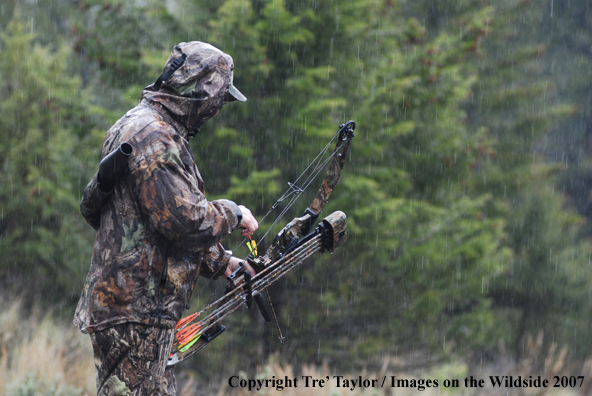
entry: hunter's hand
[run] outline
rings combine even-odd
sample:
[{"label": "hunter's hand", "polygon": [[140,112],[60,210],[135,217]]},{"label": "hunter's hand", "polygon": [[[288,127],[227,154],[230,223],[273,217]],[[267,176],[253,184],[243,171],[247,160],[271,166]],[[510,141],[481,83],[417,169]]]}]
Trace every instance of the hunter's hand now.
[{"label": "hunter's hand", "polygon": [[242,205],[238,206],[242,213],[242,222],[238,225],[242,228],[241,235],[244,236],[253,235],[258,228],[258,222],[254,217],[249,209]]},{"label": "hunter's hand", "polygon": [[241,263],[244,263],[244,269],[247,270],[253,277],[256,273],[255,271],[252,267],[246,260],[242,260],[236,257],[231,257],[229,261],[229,263],[225,272],[225,276],[227,277],[239,267]]}]

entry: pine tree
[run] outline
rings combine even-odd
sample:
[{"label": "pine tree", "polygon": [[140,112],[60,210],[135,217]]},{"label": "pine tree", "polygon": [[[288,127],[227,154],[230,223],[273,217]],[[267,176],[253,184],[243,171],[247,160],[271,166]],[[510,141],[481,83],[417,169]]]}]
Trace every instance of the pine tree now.
[{"label": "pine tree", "polygon": [[[565,207],[565,198],[560,189],[554,188],[562,160],[556,153],[558,145],[551,143],[554,129],[570,120],[576,108],[558,94],[560,81],[548,71],[558,59],[550,36],[548,3],[524,1],[520,2],[491,2],[495,9],[479,55],[474,63],[480,79],[471,89],[471,100],[466,105],[469,129],[482,139],[472,149],[482,154],[471,166],[471,177],[466,190],[471,195],[490,194],[493,198],[484,212],[487,217],[501,217],[505,219],[505,247],[509,254],[499,267],[501,271],[488,278],[487,288],[496,317],[505,321],[518,321],[520,326],[499,327],[499,334],[520,354],[525,336],[543,330],[566,343],[577,345],[587,337],[586,330],[576,337],[565,331],[565,323],[572,323],[590,309],[584,297],[587,288],[578,274],[587,268],[587,246],[576,236],[582,223],[580,218]],[[474,6],[471,1],[457,3],[447,2],[437,3],[445,11],[432,14],[431,25],[444,29],[458,29]]]},{"label": "pine tree", "polygon": [[94,136],[90,114],[80,87],[80,81],[67,66],[71,54],[65,45],[53,50],[36,43],[19,18],[18,11],[0,35],[0,48],[3,55],[0,60],[0,113],[0,227],[0,270],[3,288],[19,294],[26,290],[28,303],[43,294],[46,301],[74,301],[79,293],[92,246],[92,235],[82,223],[78,211],[78,200],[84,187],[83,172],[85,166],[79,154],[87,152],[83,145]]}]

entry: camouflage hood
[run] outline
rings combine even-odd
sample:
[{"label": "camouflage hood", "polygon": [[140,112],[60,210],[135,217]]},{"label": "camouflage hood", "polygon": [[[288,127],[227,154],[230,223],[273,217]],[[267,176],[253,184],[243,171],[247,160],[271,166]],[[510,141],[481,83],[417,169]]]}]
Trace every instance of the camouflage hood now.
[{"label": "camouflage hood", "polygon": [[180,68],[157,89],[158,83],[150,85],[143,90],[141,101],[159,104],[163,107],[190,132],[196,131],[219,111],[227,102],[235,100],[246,101],[246,97],[233,86],[233,70],[234,66],[232,57],[212,45],[197,41],[177,44],[173,49],[164,69],[163,74],[170,68],[174,61],[186,54],[186,60]]}]

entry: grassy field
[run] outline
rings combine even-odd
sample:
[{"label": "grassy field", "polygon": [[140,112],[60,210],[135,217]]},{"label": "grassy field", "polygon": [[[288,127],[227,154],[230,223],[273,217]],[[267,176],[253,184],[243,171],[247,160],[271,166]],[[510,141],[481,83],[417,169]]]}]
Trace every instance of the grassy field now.
[{"label": "grassy field", "polygon": [[74,395],[96,395],[92,354],[92,350],[87,336],[80,333],[73,325],[59,324],[52,319],[52,314],[35,310],[25,318],[21,313],[21,305],[18,300],[0,307],[0,395],[57,395],[61,396]]},{"label": "grassy field", "polygon": [[[519,362],[500,357],[498,361],[485,364],[478,362],[466,363],[459,361],[425,369],[403,370],[406,365],[404,359],[389,358],[384,360],[382,368],[375,372],[339,373],[327,366],[311,366],[294,367],[280,363],[273,357],[257,370],[257,376],[249,378],[244,372],[220,384],[201,384],[189,371],[178,370],[179,385],[178,394],[184,396],[200,394],[216,394],[220,396],[243,396],[255,394],[293,396],[304,395],[312,396],[413,395],[560,395],[568,396],[592,394],[592,362],[588,363],[576,373],[566,361],[567,351],[554,345],[543,351],[542,335],[528,340],[526,357]],[[78,396],[95,395],[94,367],[89,339],[66,321],[61,322],[53,319],[54,314],[35,310],[25,318],[21,313],[21,303],[17,300],[0,306],[0,395],[17,396]],[[502,376],[507,375],[550,379],[549,388],[533,388],[492,387],[488,379],[490,375]],[[575,388],[552,388],[554,375],[561,377],[584,375],[583,385]],[[485,379],[484,388],[464,386],[464,378],[472,375],[476,379]],[[459,387],[445,388],[445,380],[459,379]],[[281,383],[276,380],[285,378],[298,379],[297,385]],[[359,377],[368,381],[360,386]],[[306,387],[305,377],[309,377],[309,383]],[[317,380],[316,385],[312,386],[313,379]],[[438,381],[438,386],[434,388],[434,381]],[[428,387],[427,379],[432,381]]]}]

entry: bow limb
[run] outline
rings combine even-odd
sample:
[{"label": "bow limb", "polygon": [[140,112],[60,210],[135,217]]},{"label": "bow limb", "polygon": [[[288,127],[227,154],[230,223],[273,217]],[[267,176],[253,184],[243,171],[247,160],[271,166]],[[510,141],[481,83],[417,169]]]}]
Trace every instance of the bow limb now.
[{"label": "bow limb", "polygon": [[304,216],[311,215],[311,219],[306,226],[300,230],[300,234],[307,234],[310,230],[329,199],[338,182],[345,163],[351,142],[354,136],[355,124],[352,120],[339,126],[338,134],[339,134],[337,143],[333,153],[332,160],[322,185],[318,191],[312,205],[305,211]]},{"label": "bow limb", "polygon": [[329,199],[333,190],[337,184],[344,166],[351,142],[354,135],[355,124],[352,120],[339,126],[337,143],[332,155],[331,162],[323,182],[314,199],[312,204],[301,217],[295,218],[280,231],[264,255],[256,258],[250,258],[249,261],[255,268],[257,273],[275,261],[285,253],[298,244],[299,239],[298,235],[307,235],[313,227],[319,215],[325,206]]}]

